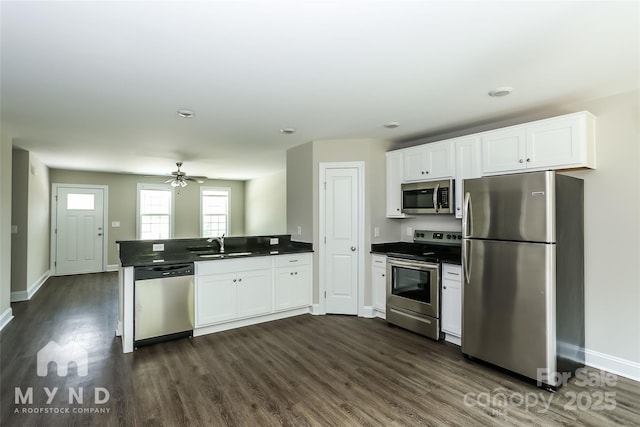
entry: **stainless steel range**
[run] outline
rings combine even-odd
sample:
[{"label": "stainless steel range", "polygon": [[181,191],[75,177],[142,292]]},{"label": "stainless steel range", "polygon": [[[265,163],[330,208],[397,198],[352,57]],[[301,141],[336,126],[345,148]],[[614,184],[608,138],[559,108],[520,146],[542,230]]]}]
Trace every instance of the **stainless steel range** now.
[{"label": "stainless steel range", "polygon": [[426,336],[433,339],[438,340],[443,338],[440,328],[441,272],[441,261],[461,262],[461,246],[462,238],[461,233],[433,231],[415,230],[412,244],[406,244],[402,246],[401,251],[387,253],[387,303],[386,318],[388,322]]}]

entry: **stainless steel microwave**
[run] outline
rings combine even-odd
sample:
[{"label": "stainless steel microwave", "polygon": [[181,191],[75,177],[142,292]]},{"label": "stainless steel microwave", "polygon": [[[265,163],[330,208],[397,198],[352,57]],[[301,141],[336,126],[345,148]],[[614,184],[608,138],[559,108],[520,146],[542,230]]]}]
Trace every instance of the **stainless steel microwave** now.
[{"label": "stainless steel microwave", "polygon": [[402,212],[409,214],[450,214],[454,213],[454,187],[452,179],[443,180],[413,183],[402,184]]}]

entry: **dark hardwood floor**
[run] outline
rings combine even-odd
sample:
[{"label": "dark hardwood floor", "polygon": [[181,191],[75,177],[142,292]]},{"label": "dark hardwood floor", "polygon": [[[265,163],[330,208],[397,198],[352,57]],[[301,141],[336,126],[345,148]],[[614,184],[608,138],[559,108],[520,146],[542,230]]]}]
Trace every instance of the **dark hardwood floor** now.
[{"label": "dark hardwood floor", "polygon": [[[315,426],[514,425],[573,426],[640,425],[640,383],[620,377],[607,379],[608,385],[598,383],[598,371],[589,369],[589,383],[576,377],[554,395],[519,379],[482,364],[464,359],[456,346],[442,342],[436,342],[392,326],[379,319],[365,319],[348,316],[316,316],[306,315],[191,339],[184,339],[140,348],[131,354],[122,354],[119,339],[113,335],[117,316],[117,277],[115,273],[51,278],[30,302],[13,304],[15,319],[1,332],[1,426],[159,425],[172,426]],[[67,376],[58,376],[52,363],[47,376],[37,376],[37,352],[51,340],[63,346],[72,342],[88,350],[88,376],[79,376],[73,367]],[[82,395],[82,403],[69,399],[69,394]],[[32,393],[32,403],[28,403],[29,389]]]}]

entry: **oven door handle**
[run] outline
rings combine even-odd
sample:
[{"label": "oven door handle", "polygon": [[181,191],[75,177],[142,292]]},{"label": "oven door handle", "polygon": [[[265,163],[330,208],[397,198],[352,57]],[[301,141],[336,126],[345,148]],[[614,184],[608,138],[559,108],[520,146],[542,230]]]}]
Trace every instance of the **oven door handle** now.
[{"label": "oven door handle", "polygon": [[437,213],[439,212],[438,199],[438,195],[440,184],[436,184],[436,186],[433,193],[433,203],[436,214]]}]

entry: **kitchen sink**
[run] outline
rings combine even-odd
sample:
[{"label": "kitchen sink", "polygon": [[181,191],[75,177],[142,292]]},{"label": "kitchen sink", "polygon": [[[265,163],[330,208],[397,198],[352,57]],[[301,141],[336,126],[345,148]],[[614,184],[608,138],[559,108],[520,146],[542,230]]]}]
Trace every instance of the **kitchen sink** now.
[{"label": "kitchen sink", "polygon": [[236,252],[234,253],[224,253],[208,254],[198,255],[202,258],[219,258],[232,257],[243,256],[247,256],[252,254],[252,252]]}]

